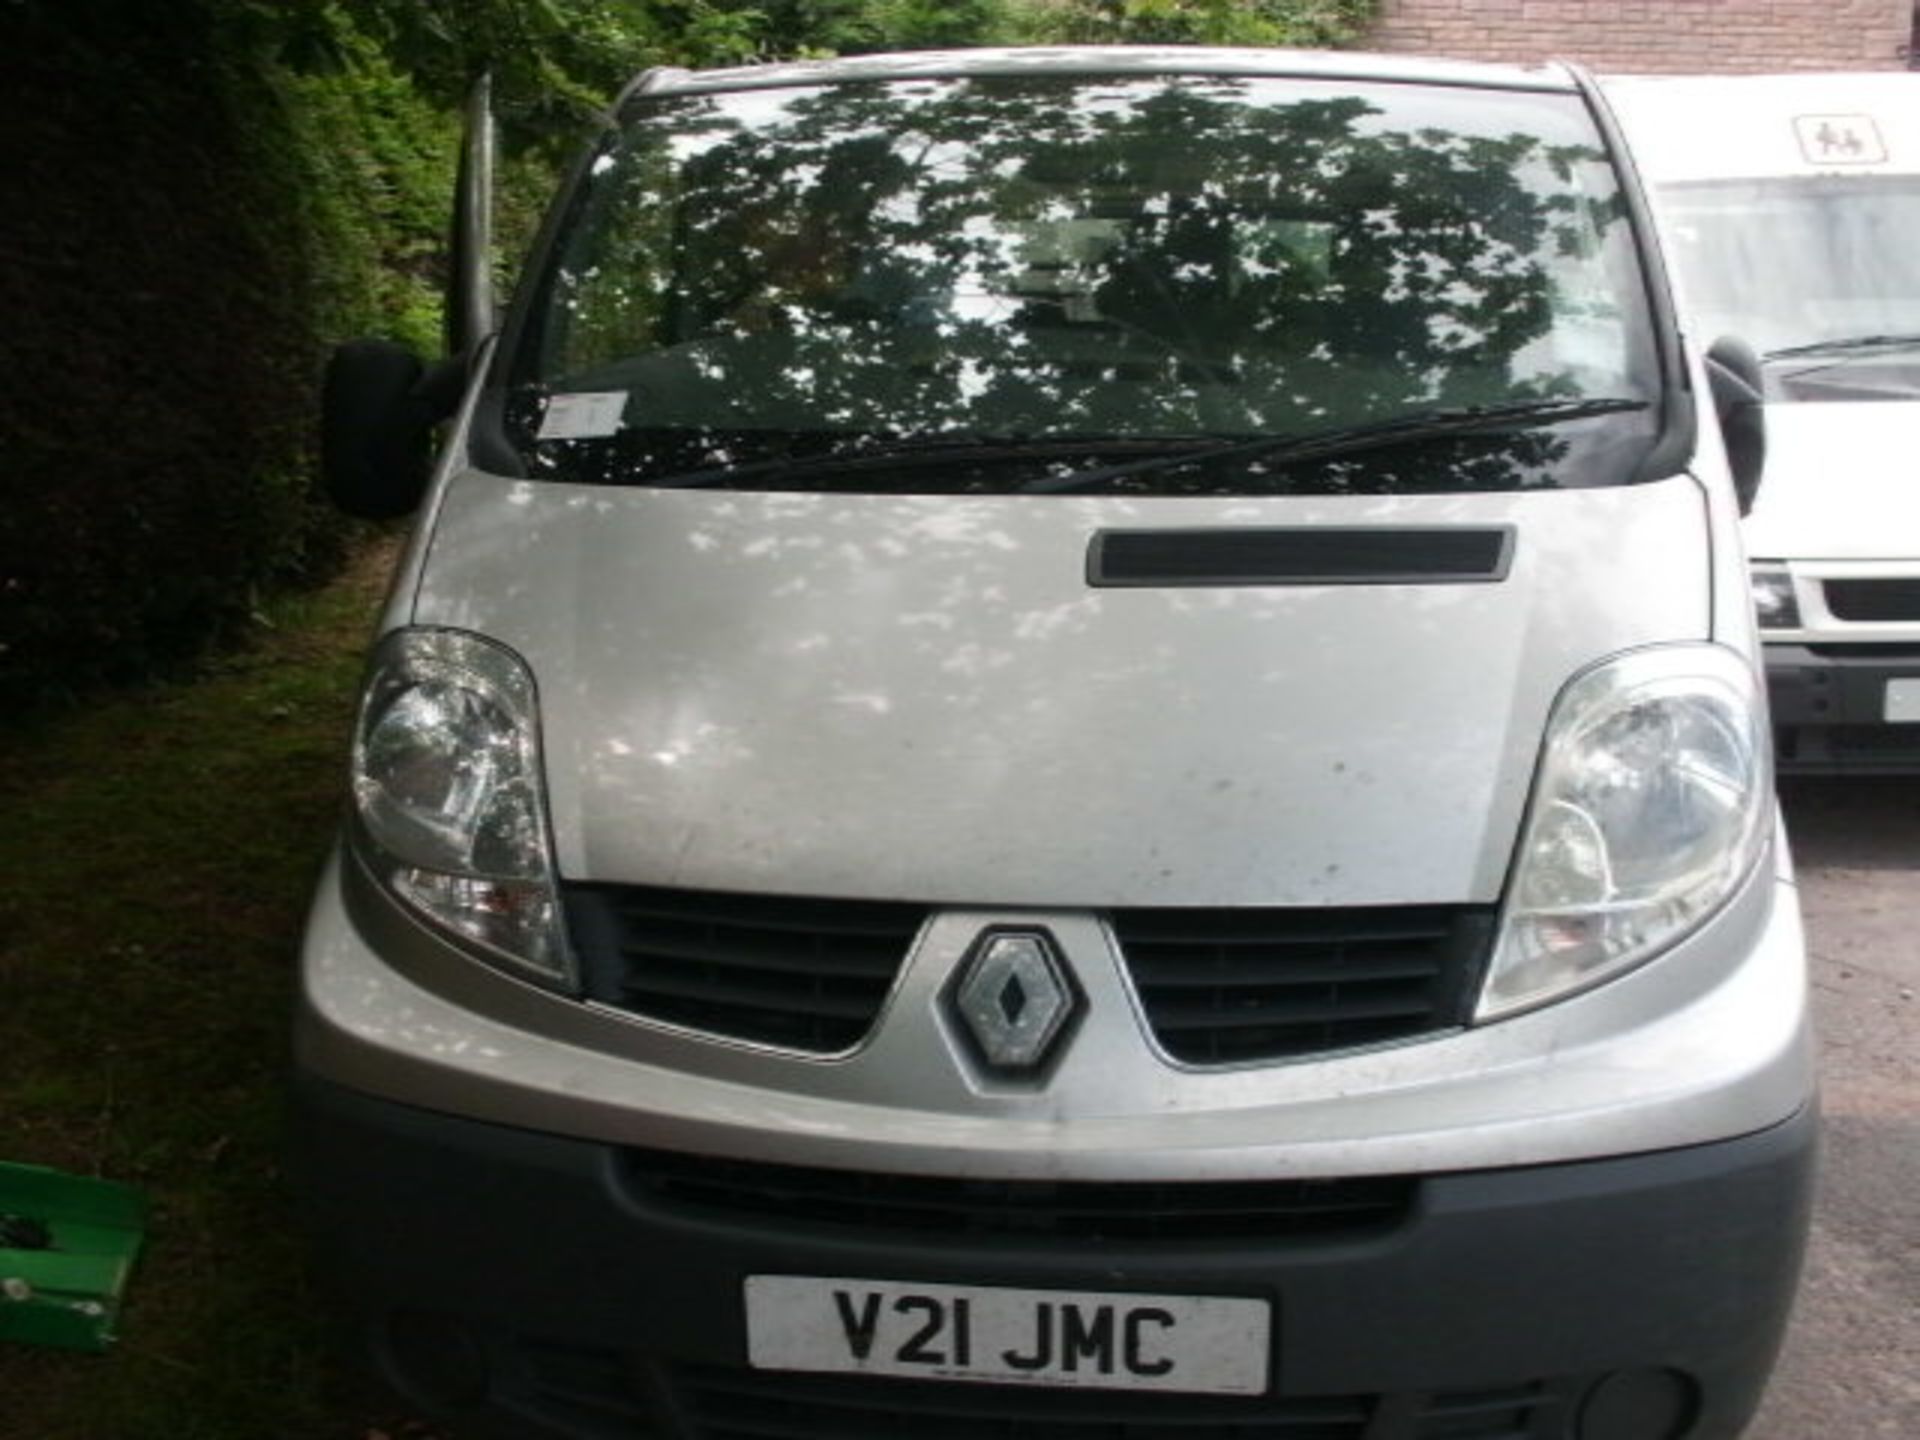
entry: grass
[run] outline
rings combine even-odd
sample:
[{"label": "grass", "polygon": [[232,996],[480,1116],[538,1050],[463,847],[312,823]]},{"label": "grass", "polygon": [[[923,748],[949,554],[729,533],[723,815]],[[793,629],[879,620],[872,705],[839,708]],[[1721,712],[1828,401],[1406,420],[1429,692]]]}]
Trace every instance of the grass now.
[{"label": "grass", "polygon": [[338,1412],[278,1168],[295,947],[307,898],[339,809],[352,696],[392,550],[379,546],[328,589],[281,603],[250,648],[215,662],[198,681],[119,693],[0,734],[0,1038],[0,1157],[130,1181],[147,1189],[154,1205],[146,1253],[133,1279],[117,1349],[102,1358],[0,1344],[0,1440],[300,1440],[362,1433]]}]

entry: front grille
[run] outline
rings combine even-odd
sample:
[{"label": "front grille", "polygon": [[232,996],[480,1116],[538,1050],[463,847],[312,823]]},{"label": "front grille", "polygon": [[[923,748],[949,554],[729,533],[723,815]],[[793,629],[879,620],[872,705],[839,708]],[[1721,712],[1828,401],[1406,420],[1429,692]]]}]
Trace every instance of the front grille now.
[{"label": "front grille", "polygon": [[623,1153],[623,1175],[631,1193],[658,1207],[704,1218],[766,1218],[856,1227],[869,1236],[887,1232],[964,1237],[1036,1236],[1059,1240],[1256,1240],[1365,1232],[1393,1225],[1410,1213],[1418,1182],[1408,1177],[1217,1182],[1068,1182],[955,1179],[766,1164],[634,1149]]},{"label": "front grille", "polygon": [[[1119,909],[1108,916],[1154,1034],[1169,1056],[1198,1065],[1281,1059],[1403,1038],[1463,1024],[1486,959],[1495,919],[1492,907]],[[576,883],[563,886],[563,902],[588,998],[690,1029],[812,1053],[836,1053],[854,1046],[870,1031],[930,910],[927,905]]]},{"label": "front grille", "polygon": [[1403,1038],[1464,1023],[1490,947],[1494,923],[1493,907],[1424,906],[1328,909],[1136,909],[1112,911],[1111,924],[1151,1027],[1162,1048],[1175,1059],[1199,1065],[1286,1058]]},{"label": "front grille", "polygon": [[1836,755],[1870,758],[1920,757],[1920,726],[1908,724],[1887,724],[1876,726],[1830,726],[1826,732],[1829,749]]},{"label": "front grille", "polygon": [[1857,622],[1920,621],[1920,578],[1880,578],[1876,579],[1829,579],[1823,582],[1827,606],[1836,619]]},{"label": "front grille", "polygon": [[730,1368],[688,1366],[679,1371],[676,1387],[700,1440],[962,1440],[1363,1440],[1374,1407],[1370,1396],[1260,1400],[1106,1392],[1037,1390],[1033,1388],[795,1375]]},{"label": "front grille", "polygon": [[1543,1384],[1530,1384],[1509,1389],[1435,1394],[1427,1399],[1416,1435],[1417,1440],[1530,1440],[1546,1428],[1555,1434],[1565,1433],[1561,1426],[1549,1424],[1563,1413],[1566,1396]]},{"label": "front grille", "polygon": [[869,1032],[925,918],[927,907],[886,902],[830,900],[630,886],[571,884],[563,887],[563,901],[588,997],[645,1016],[717,1034],[816,1053],[834,1053],[855,1045]]},{"label": "front grille", "polygon": [[1776,766],[1784,774],[1854,773],[1863,774],[1888,774],[1920,772],[1920,724],[1881,724],[1877,725],[1817,725],[1788,728],[1775,734]]},{"label": "front grille", "polygon": [[1563,1431],[1568,1385],[1531,1384],[1508,1391],[1382,1397],[1373,1395],[1245,1398],[1060,1390],[878,1379],[793,1375],[722,1367],[690,1366],[680,1369],[675,1384],[699,1440],[940,1440],[1375,1440],[1540,1440]]},{"label": "front grille", "polygon": [[1454,1393],[1243,1398],[1071,1390],[758,1371],[743,1366],[668,1362],[620,1350],[522,1340],[513,1346],[511,1400],[516,1410],[568,1433],[608,1440],[913,1440],[1541,1440],[1562,1434],[1581,1385],[1567,1380],[1531,1383],[1501,1390]]},{"label": "front grille", "polygon": [[604,1440],[662,1440],[671,1432],[658,1422],[660,1406],[656,1388],[648,1383],[649,1367],[621,1350],[523,1339],[514,1347],[509,1386],[515,1409],[526,1411],[561,1433]]},{"label": "front grille", "polygon": [[1893,644],[1868,642],[1845,644],[1810,644],[1806,647],[1809,652],[1822,658],[1869,663],[1895,662],[1920,659],[1920,644]]}]

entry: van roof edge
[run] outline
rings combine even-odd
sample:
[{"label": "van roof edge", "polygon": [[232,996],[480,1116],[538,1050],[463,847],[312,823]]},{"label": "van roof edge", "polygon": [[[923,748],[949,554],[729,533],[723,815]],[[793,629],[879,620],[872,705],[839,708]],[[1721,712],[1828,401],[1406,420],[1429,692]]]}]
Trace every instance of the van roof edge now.
[{"label": "van roof edge", "polygon": [[1521,66],[1368,52],[1204,47],[1062,46],[909,52],[769,63],[699,71],[657,68],[643,73],[623,91],[615,110],[639,95],[671,95],[866,80],[1069,74],[1216,74],[1417,83],[1537,91],[1572,92],[1578,87],[1562,65]]}]

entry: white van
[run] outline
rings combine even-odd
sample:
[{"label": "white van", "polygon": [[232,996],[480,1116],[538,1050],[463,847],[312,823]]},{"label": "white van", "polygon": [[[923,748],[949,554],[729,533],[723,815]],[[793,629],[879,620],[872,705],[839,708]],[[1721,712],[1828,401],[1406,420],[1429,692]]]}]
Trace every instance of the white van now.
[{"label": "white van", "polygon": [[[1816,1132],[1800,919],[1775,813],[1759,654],[1737,519],[1760,415],[1682,345],[1642,196],[1605,108],[1580,72],[1282,51],[1064,49],[905,55],[642,77],[593,136],[497,333],[469,242],[451,360],[430,369],[388,345],[347,346],[329,374],[326,458],[335,496],[362,514],[418,512],[365,680],[342,843],[319,884],[304,947],[297,1047],[302,1184],[329,1279],[382,1374],[461,1437],[729,1440],[1733,1440],[1753,1412],[1788,1312],[1805,1231]],[[429,473],[427,425],[452,418]]]},{"label": "white van", "polygon": [[1759,351],[1768,405],[1766,483],[1745,525],[1783,770],[1920,771],[1920,74],[1867,73],[1615,79],[1606,83],[1654,196],[1687,327],[1704,339],[1736,334]]}]

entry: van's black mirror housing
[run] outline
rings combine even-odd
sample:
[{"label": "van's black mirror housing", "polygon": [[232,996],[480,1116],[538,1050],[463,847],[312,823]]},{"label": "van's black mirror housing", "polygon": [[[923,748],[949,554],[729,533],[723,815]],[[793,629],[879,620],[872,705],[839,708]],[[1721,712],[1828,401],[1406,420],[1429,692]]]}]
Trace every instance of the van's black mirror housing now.
[{"label": "van's black mirror housing", "polygon": [[321,421],[321,468],[325,488],[333,503],[350,515],[369,520],[392,519],[409,513],[418,506],[430,476],[435,427],[455,410],[467,371],[464,356],[427,368],[410,349],[389,341],[363,338],[337,346],[327,366],[323,387]]},{"label": "van's black mirror housing", "polygon": [[1715,341],[1705,356],[1709,383],[1742,516],[1751,512],[1763,473],[1766,448],[1763,377],[1760,359],[1753,347],[1743,340],[1728,336]]},{"label": "van's black mirror housing", "polygon": [[340,510],[363,519],[384,520],[406,515],[418,507],[430,477],[435,427],[457,409],[470,366],[496,325],[492,281],[492,228],[494,141],[490,78],[483,73],[470,89],[450,230],[449,282],[443,310],[448,358],[428,368],[410,349],[388,341],[364,338],[338,346],[329,362],[324,381],[321,428],[322,475],[327,493]]}]

